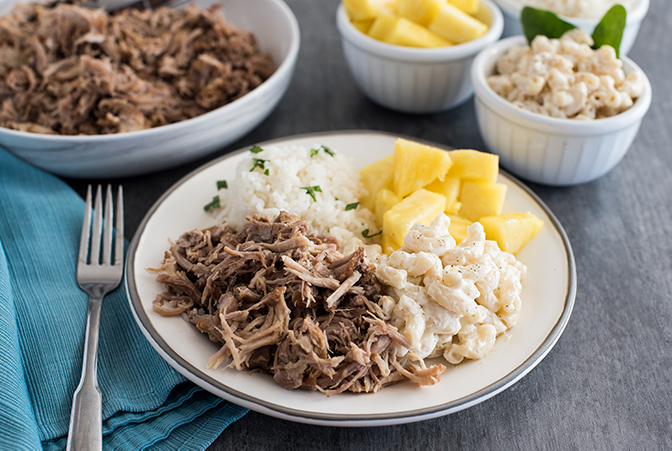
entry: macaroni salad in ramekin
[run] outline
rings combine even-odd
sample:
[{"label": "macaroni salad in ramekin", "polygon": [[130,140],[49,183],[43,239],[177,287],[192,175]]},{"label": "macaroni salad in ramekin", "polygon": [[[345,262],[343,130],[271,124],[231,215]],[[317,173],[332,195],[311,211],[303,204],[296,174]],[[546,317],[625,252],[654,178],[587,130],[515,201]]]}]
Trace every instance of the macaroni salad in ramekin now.
[{"label": "macaroni salad in ramekin", "polygon": [[[543,101],[547,101],[548,112],[543,114],[520,107],[503,97],[488,82],[489,77],[497,74],[497,62],[513,48],[519,47],[531,49],[523,35],[500,40],[478,54],[472,66],[472,81],[475,92],[475,106],[478,126],[488,150],[500,156],[500,164],[507,170],[524,179],[552,186],[566,186],[589,182],[603,176],[617,165],[625,155],[637,134],[643,118],[651,105],[652,89],[645,73],[630,59],[624,56],[615,63],[613,73],[597,73],[600,84],[590,84],[586,80],[596,80],[590,76],[577,81],[575,73],[567,74],[567,83],[551,78],[551,73],[558,75],[548,62],[559,61],[556,53],[543,52],[534,59],[529,73],[522,62],[517,86],[511,74],[507,75],[511,82],[511,90],[520,89],[541,90],[535,95],[529,94],[525,100],[535,101],[526,105],[546,112]],[[629,103],[617,86],[616,79],[627,80],[629,76],[637,92],[641,81],[641,93],[634,102],[631,93],[632,106],[612,116],[605,115],[616,111],[604,105],[601,113],[595,107],[595,116],[599,120],[579,120],[550,116],[551,112],[566,114],[571,111],[568,95],[576,104],[575,108],[583,114],[582,119],[587,119],[592,113],[592,107],[588,107],[588,102],[600,100],[598,96],[590,96],[603,87],[610,88],[612,78],[621,103],[620,108]],[[587,60],[577,72],[583,72],[598,60],[597,55],[594,60]],[[536,79],[525,82],[526,74],[542,75],[543,85]],[[556,89],[555,102],[549,80]],[[578,83],[578,92],[572,93],[572,86]],[[505,84],[500,78],[496,83]],[[512,98],[518,95],[510,92]],[[592,87],[600,88],[591,92]]]},{"label": "macaroni salad in ramekin", "polygon": [[567,31],[560,39],[550,39],[544,36],[536,36],[530,46],[522,45],[512,47],[498,58],[496,65],[496,74],[487,77],[487,83],[496,93],[521,109],[553,117],[586,120],[610,117],[629,109],[644,90],[644,82],[641,74],[635,70],[626,76],[622,63],[611,46],[603,46],[596,50],[592,50],[593,40],[589,34],[579,29]]}]

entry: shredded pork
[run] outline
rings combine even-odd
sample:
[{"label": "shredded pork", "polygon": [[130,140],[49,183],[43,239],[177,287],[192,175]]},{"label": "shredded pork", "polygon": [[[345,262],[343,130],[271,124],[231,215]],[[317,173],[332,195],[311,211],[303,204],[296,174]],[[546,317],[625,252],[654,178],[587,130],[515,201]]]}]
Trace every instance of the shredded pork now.
[{"label": "shredded pork", "polygon": [[284,212],[273,220],[248,216],[246,226],[238,233],[225,223],[205,230],[193,230],[182,235],[166,254],[160,268],[156,269],[157,279],[168,289],[156,297],[153,310],[164,316],[184,316],[221,348],[208,362],[209,367],[217,367],[225,362],[239,370],[258,370],[273,374],[274,380],[287,389],[303,388],[321,391],[329,395],[346,391],[373,392],[388,384],[409,379],[421,385],[435,384],[446,367],[440,364],[427,367],[422,359],[397,357],[397,346],[409,347],[411,342],[387,321],[389,317],[377,303],[382,294],[382,288],[375,274],[375,267],[366,257],[362,248],[346,256],[340,254],[338,240],[329,236],[309,234],[306,221]]},{"label": "shredded pork", "polygon": [[135,131],[177,122],[200,115],[229,103],[256,88],[274,72],[274,65],[269,55],[260,52],[253,35],[235,28],[225,20],[217,5],[199,10],[194,4],[181,11],[165,7],[154,10],[125,9],[113,14],[69,4],[58,3],[53,5],[17,4],[11,14],[0,18],[0,126],[27,132],[70,135],[90,135]]}]

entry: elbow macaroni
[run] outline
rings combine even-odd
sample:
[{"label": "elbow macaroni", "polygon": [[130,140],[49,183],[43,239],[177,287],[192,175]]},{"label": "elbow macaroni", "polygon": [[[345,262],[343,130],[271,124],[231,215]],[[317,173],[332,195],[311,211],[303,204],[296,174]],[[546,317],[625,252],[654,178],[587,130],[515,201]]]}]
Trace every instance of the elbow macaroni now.
[{"label": "elbow macaroni", "polygon": [[550,39],[544,36],[536,36],[530,46],[517,46],[510,49],[499,58],[496,65],[497,74],[487,77],[488,85],[499,95],[520,108],[536,113],[553,117],[583,120],[597,119],[616,115],[630,108],[643,91],[644,83],[638,72],[632,72],[626,76],[622,68],[622,61],[617,58],[614,49],[608,45],[592,51],[593,40],[587,33],[576,28],[567,32],[559,39]]},{"label": "elbow macaroni", "polygon": [[402,248],[388,256],[380,255],[376,275],[388,288],[382,307],[390,313],[392,322],[411,342],[411,349],[399,349],[398,354],[403,356],[409,353],[421,358],[443,356],[449,363],[458,364],[464,359],[480,359],[493,349],[497,336],[505,332],[517,323],[521,308],[522,277],[527,268],[511,254],[502,252],[494,241],[486,241],[482,225],[478,223],[470,224],[466,239],[457,246],[448,231],[450,218],[441,213],[429,227],[417,223],[406,236]]}]

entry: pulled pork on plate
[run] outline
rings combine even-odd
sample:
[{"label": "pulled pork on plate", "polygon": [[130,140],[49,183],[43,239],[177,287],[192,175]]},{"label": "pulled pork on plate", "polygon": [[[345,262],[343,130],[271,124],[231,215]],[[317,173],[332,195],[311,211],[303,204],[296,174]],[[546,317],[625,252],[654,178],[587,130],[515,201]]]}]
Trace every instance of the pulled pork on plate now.
[{"label": "pulled pork on plate", "polygon": [[181,11],[165,7],[154,10],[125,9],[113,14],[69,4],[44,5],[33,3],[16,5],[11,14],[0,18],[0,126],[28,132],[69,135],[92,135],[135,131],[177,122],[198,116],[227,104],[256,88],[274,72],[275,68],[270,56],[260,52],[253,35],[235,28],[225,20],[217,4],[200,10],[194,4]]},{"label": "pulled pork on plate", "polygon": [[385,320],[390,319],[377,302],[382,295],[382,288],[375,274],[375,267],[366,257],[362,248],[346,256],[340,254],[338,240],[330,236],[309,234],[306,222],[296,216],[283,212],[274,220],[248,216],[246,226],[238,233],[225,223],[202,231],[197,229],[182,235],[166,254],[160,268],[152,270],[158,274],[157,280],[168,288],[154,300],[154,311],[165,316],[185,316],[214,342],[223,345],[208,362],[208,367],[217,367],[226,361],[239,370],[257,370],[273,374],[274,380],[287,389],[303,388],[321,391],[329,395],[346,391],[373,392],[388,384],[409,379],[421,385],[435,384],[446,367],[440,364],[427,367],[421,359],[397,358],[397,346],[410,347],[409,340]]}]

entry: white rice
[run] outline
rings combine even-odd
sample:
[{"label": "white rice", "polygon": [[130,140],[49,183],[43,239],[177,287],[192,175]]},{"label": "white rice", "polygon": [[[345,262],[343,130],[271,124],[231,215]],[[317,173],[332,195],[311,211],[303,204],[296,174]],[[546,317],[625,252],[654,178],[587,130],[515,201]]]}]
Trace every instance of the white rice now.
[{"label": "white rice", "polygon": [[[311,148],[301,146],[267,146],[259,153],[248,152],[236,168],[236,179],[227,181],[228,189],[219,190],[221,209],[217,214],[217,220],[225,220],[236,229],[241,229],[245,224],[245,216],[257,215],[275,217],[283,210],[301,217],[313,232],[335,236],[341,241],[343,252],[349,252],[364,243],[362,231],[368,229],[371,234],[377,232],[373,213],[362,206],[346,211],[346,206],[357,202],[366,192],[350,160],[335,149],[331,149],[336,154],[332,156],[317,143],[312,148],[320,150],[311,157]],[[322,192],[314,192],[315,200],[302,188],[318,186]],[[263,169],[257,166],[253,171],[254,159],[263,159]]]},{"label": "white rice", "polygon": [[516,0],[520,3],[555,12],[555,13],[569,17],[586,18],[601,18],[610,8],[616,4],[621,4],[629,11],[633,9],[638,0]]}]

